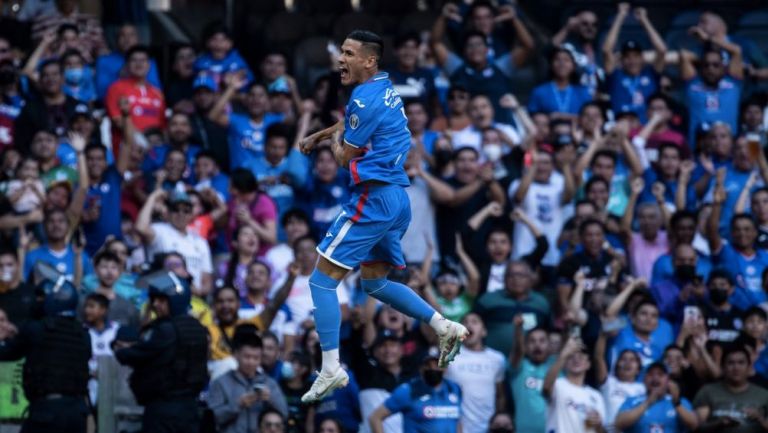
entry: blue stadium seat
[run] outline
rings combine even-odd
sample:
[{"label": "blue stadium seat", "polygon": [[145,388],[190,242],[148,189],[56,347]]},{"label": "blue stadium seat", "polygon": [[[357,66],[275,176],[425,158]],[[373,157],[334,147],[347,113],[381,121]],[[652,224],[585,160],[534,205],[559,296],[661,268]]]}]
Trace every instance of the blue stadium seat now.
[{"label": "blue stadium seat", "polygon": [[768,28],[768,9],[764,9],[756,11],[745,13],[738,21],[737,26],[739,30],[750,28],[764,29]]}]

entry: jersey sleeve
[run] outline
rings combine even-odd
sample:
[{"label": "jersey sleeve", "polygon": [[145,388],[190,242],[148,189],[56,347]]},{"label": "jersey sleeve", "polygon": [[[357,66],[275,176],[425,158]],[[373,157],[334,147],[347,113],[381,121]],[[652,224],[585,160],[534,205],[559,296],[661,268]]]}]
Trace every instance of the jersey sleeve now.
[{"label": "jersey sleeve", "polygon": [[410,384],[405,383],[398,386],[386,400],[385,399],[384,405],[392,414],[402,412],[411,404],[411,393]]},{"label": "jersey sleeve", "polygon": [[373,96],[366,97],[353,93],[347,106],[345,121],[344,142],[356,148],[365,147],[373,135],[379,123],[379,119],[376,114],[376,104],[380,104],[384,102]]},{"label": "jersey sleeve", "polygon": [[118,82],[114,82],[108,87],[104,103],[105,108],[109,117],[112,119],[116,118],[120,116],[119,102],[120,94],[120,90],[117,86]]}]

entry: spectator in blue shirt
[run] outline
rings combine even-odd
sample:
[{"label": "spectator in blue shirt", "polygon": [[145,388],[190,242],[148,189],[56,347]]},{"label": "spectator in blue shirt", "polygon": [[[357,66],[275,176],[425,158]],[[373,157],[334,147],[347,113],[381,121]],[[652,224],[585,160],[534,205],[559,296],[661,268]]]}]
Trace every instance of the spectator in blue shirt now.
[{"label": "spectator in blue shirt", "polygon": [[463,36],[463,57],[449,50],[443,41],[447,19],[457,20],[457,5],[447,4],[433,26],[430,39],[437,64],[441,66],[450,78],[452,84],[458,84],[464,87],[473,95],[487,95],[494,105],[499,121],[503,120],[500,99],[509,89],[510,84],[509,79],[514,70],[523,66],[534,48],[534,40],[512,7],[506,7],[504,12],[497,17],[498,22],[511,21],[514,29],[516,45],[506,54],[489,59],[489,48],[487,35],[479,30],[471,30]]},{"label": "spectator in blue shirt", "polygon": [[694,144],[696,128],[703,123],[719,121],[725,122],[731,127],[731,131],[738,131],[738,124],[739,104],[742,91],[743,68],[741,48],[735,44],[722,39],[710,41],[726,50],[731,54],[731,60],[726,67],[722,52],[714,47],[704,51],[699,59],[699,71],[697,72],[694,63],[694,54],[686,50],[680,50],[680,69],[682,78],[686,81],[685,104],[690,111],[688,142]]},{"label": "spectator in blue shirt", "polygon": [[254,77],[252,72],[237,50],[233,48],[234,44],[229,30],[225,26],[220,23],[212,23],[203,31],[203,39],[207,51],[200,55],[194,64],[194,70],[196,75],[202,72],[212,76],[217,85],[221,85],[224,79],[225,75],[236,74],[241,74],[245,79],[245,83],[251,83]]},{"label": "spectator in blue shirt", "polygon": [[[698,217],[694,212],[685,210],[679,210],[674,213],[671,218],[669,224],[669,230],[670,252],[659,257],[654,263],[650,282],[652,286],[661,281],[672,278],[674,274],[673,252],[680,244],[693,245],[697,232]],[[694,252],[697,256],[696,265],[696,273],[707,278],[712,267],[708,255],[694,248]]]},{"label": "spectator in blue shirt", "polygon": [[[653,167],[648,168],[643,172],[644,188],[639,201],[643,203],[656,202],[659,198],[663,200],[662,204],[669,208],[688,209],[696,208],[696,193],[690,181],[691,174],[696,164],[689,160],[683,161],[680,148],[674,144],[665,142],[660,146],[658,163]],[[663,184],[662,189],[655,184]]]},{"label": "spectator in blue shirt", "polygon": [[193,132],[191,123],[188,115],[180,112],[175,112],[168,121],[168,143],[158,146],[153,146],[147,153],[142,167],[143,171],[150,173],[154,172],[162,167],[170,149],[182,151],[186,158],[186,169],[182,176],[185,181],[190,181],[194,179],[194,174],[192,170],[194,168],[197,154],[201,151],[200,147],[190,142]]},{"label": "spectator in blue shirt", "polygon": [[209,188],[214,190],[222,201],[226,203],[229,199],[229,185],[230,181],[228,176],[221,172],[214,153],[207,150],[201,150],[195,155],[194,168],[194,178],[196,182],[194,188],[199,191]]},{"label": "spectator in blue shirt", "polygon": [[[268,127],[266,131],[265,150],[264,156],[253,160],[249,167],[253,172],[260,185],[264,187],[266,192],[276,204],[279,218],[294,205],[294,189],[305,184],[309,168],[308,160],[292,143],[292,132],[285,124],[277,123]],[[285,234],[280,226],[278,229],[278,239],[285,240]]]},{"label": "spectator in blue shirt", "polygon": [[582,105],[592,100],[592,95],[587,87],[577,84],[576,64],[571,52],[563,48],[555,48],[549,58],[551,80],[544,83],[534,88],[530,97],[528,105],[528,112],[543,112],[549,114],[551,118],[575,118]]},{"label": "spectator in blue shirt", "polygon": [[637,396],[628,398],[621,407],[615,419],[615,428],[626,433],[681,433],[695,430],[698,425],[698,420],[691,403],[680,395],[680,389],[678,385],[670,381],[667,367],[661,362],[655,362],[646,369],[643,381],[646,389],[646,395]]},{"label": "spectator in blue shirt", "polygon": [[630,326],[623,328],[611,343],[609,362],[612,368],[614,362],[618,359],[618,354],[628,349],[634,351],[640,355],[643,368],[662,358],[665,347],[674,342],[673,335],[660,335],[654,332],[659,325],[659,309],[655,301],[651,298],[644,298],[632,308],[630,319]]},{"label": "spectator in blue shirt", "polygon": [[658,88],[658,75],[663,71],[665,64],[666,45],[648,18],[646,8],[639,7],[634,9],[634,16],[644,28],[650,39],[655,51],[655,59],[652,66],[645,64],[642,48],[639,43],[633,40],[628,40],[622,45],[620,59],[620,68],[617,68],[617,60],[614,51],[621,27],[624,23],[630,11],[630,3],[619,3],[618,12],[602,46],[604,70],[607,76],[608,92],[610,96],[611,107],[616,114],[624,112],[632,112],[636,114],[642,123],[646,123],[646,105],[648,97],[655,93]]},{"label": "spectator in blue shirt", "polygon": [[312,177],[307,182],[301,190],[301,202],[305,204],[305,210],[312,222],[312,231],[317,234],[323,235],[340,211],[342,203],[346,203],[350,194],[348,183],[349,176],[347,171],[341,169],[334,158],[333,153],[329,147],[321,147],[316,151]]},{"label": "spectator in blue shirt", "polygon": [[[79,285],[79,279],[84,275],[93,273],[93,268],[90,257],[84,251],[76,252],[72,245],[67,242],[67,238],[70,228],[70,223],[66,211],[59,209],[55,209],[47,211],[43,224],[46,238],[46,242],[39,247],[26,253],[24,260],[23,277],[29,279],[30,272],[38,261],[49,264],[68,279]],[[77,276],[75,263],[79,259],[82,264],[82,274]]]},{"label": "spectator in blue shirt", "polygon": [[427,356],[423,362],[420,371],[420,376],[395,388],[391,396],[369,416],[372,433],[384,433],[382,421],[393,413],[403,413],[403,433],[456,433],[461,431],[459,426],[460,422],[462,395],[461,388],[456,384],[443,378],[443,371],[437,368],[437,358],[433,356]]},{"label": "spectator in blue shirt", "polygon": [[[137,29],[133,24],[124,24],[119,28],[117,36],[117,51],[101,56],[96,59],[95,68],[96,72],[95,77],[96,93],[99,99],[103,100],[106,95],[108,87],[120,78],[125,62],[125,54],[130,49],[139,44],[139,37]],[[158,88],[162,88],[159,76],[157,65],[154,60],[150,59],[150,66],[147,81],[154,86]]]},{"label": "spectator in blue shirt", "polygon": [[247,112],[243,114],[234,112],[228,113],[226,108],[237,90],[242,88],[247,84],[247,79],[239,75],[229,74],[226,79],[226,89],[209,113],[209,118],[214,122],[228,129],[228,140],[230,164],[230,170],[241,167],[248,167],[263,156],[266,130],[271,124],[285,121],[283,115],[266,112],[270,106],[266,89],[263,85],[255,83],[248,86],[244,103]]}]

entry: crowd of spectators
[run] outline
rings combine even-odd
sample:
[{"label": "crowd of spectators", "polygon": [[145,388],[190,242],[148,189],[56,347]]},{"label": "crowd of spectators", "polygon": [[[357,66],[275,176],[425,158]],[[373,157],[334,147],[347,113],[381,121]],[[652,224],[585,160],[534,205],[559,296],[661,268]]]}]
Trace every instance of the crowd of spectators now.
[{"label": "crowd of spectators", "polygon": [[[343,317],[341,354],[352,382],[315,406],[300,404],[321,359],[308,281],[318,256],[315,247],[350,196],[349,172],[337,163],[327,143],[308,157],[298,152],[300,139],[341,119],[349,90],[340,87],[332,48],[327,71],[303,94],[290,69],[287,52],[270,51],[255,65],[241,57],[228,28],[217,22],[205,27],[198,44],[178,46],[171,60],[171,77],[162,82],[152,50],[139,43],[141,29],[126,23],[114,29],[115,46],[108,46],[99,18],[79,12],[72,0],[27,1],[16,18],[30,23],[32,49],[24,51],[0,35],[0,169],[0,328],[16,329],[33,315],[34,292],[28,276],[35,263],[48,263],[82,290],[80,319],[90,332],[94,356],[112,356],[111,343],[124,329],[138,329],[153,318],[141,276],[162,269],[190,281],[194,295],[189,312],[208,328],[210,384],[201,398],[219,432],[411,433],[680,432],[768,432],[768,161],[766,157],[766,97],[746,88],[768,78],[768,65],[752,40],[730,36],[723,17],[704,11],[688,33],[698,41],[696,48],[668,46],[655,27],[651,10],[619,2],[604,35],[598,35],[599,17],[590,10],[577,11],[549,35],[531,23],[518,5],[480,0],[446,3],[425,33],[394,34],[394,64],[384,66],[402,99],[413,143],[406,164],[413,219],[401,243],[409,267],[389,275],[414,289],[447,318],[462,322],[471,332],[458,357],[444,372],[436,368],[431,329],[364,294],[354,272],[337,288]],[[510,78],[536,58],[547,58],[548,69],[524,101]],[[644,41],[620,38],[624,24],[631,19],[645,31]],[[90,398],[95,407],[99,390],[93,358]]]}]

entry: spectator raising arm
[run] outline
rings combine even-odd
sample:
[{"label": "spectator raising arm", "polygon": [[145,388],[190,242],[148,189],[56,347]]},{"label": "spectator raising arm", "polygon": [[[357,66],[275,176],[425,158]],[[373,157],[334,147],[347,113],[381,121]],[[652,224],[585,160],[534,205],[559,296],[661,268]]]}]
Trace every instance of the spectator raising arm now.
[{"label": "spectator raising arm", "polygon": [[583,349],[584,345],[578,337],[571,336],[565,344],[555,362],[548,369],[543,382],[542,393],[547,400],[550,400],[554,397],[553,394],[555,382],[563,368],[567,359],[572,355]]},{"label": "spectator raising arm", "polygon": [[532,183],[534,179],[536,167],[541,158],[536,152],[532,152],[532,165],[527,169],[520,182],[520,184],[513,196],[514,203],[518,204],[523,203]]},{"label": "spectator raising arm", "polygon": [[499,8],[499,14],[495,17],[494,21],[499,24],[509,21],[512,25],[514,32],[514,40],[512,44],[512,48],[510,55],[513,66],[520,67],[524,65],[535,48],[535,43],[532,36],[524,24],[519,18],[513,5],[504,5]]},{"label": "spectator raising arm", "polygon": [[687,200],[688,185],[695,167],[695,163],[690,160],[686,160],[681,163],[678,177],[677,190],[675,196],[675,208],[681,210],[686,209],[687,205],[688,205]]},{"label": "spectator raising arm", "polygon": [[712,209],[707,221],[706,232],[707,238],[710,248],[711,253],[716,254],[720,252],[722,245],[722,240],[719,233],[719,224],[721,217],[723,204],[726,199],[726,192],[724,186],[725,169],[723,168],[718,170],[715,188],[714,189],[712,203]]},{"label": "spectator raising arm", "polygon": [[277,313],[285,302],[299,273],[299,266],[295,263],[291,263],[288,267],[288,272],[286,280],[277,292],[267,303],[263,311],[257,316],[263,329],[269,329]]},{"label": "spectator raising arm", "polygon": [[716,45],[727,51],[731,58],[728,64],[728,74],[735,79],[740,80],[744,80],[744,66],[741,46],[728,40],[727,40],[725,36],[714,38],[710,41],[715,45]]},{"label": "spectator raising arm", "polygon": [[665,59],[667,51],[667,47],[663,39],[653,25],[647,14],[647,10],[642,7],[636,7],[634,11],[635,18],[640,22],[648,36],[655,52],[654,65],[656,72],[661,73],[665,66]]},{"label": "spectator raising arm", "polygon": [[52,43],[56,41],[57,37],[56,32],[52,31],[45,34],[41,41],[30,56],[21,72],[22,75],[30,79],[33,83],[37,83],[39,78],[38,68],[43,57],[43,56],[47,54]]},{"label": "spectator raising arm", "polygon": [[130,117],[130,101],[126,98],[121,98],[119,101],[119,105],[123,128],[122,130],[123,140],[123,144],[120,148],[120,151],[116,165],[116,169],[121,176],[125,173],[129,166],[132,152],[136,139],[136,130]]},{"label": "spectator raising arm", "polygon": [[227,87],[208,113],[208,118],[213,122],[223,127],[229,127],[229,116],[227,112],[229,104],[235,93],[245,86],[248,82],[247,78],[244,75],[236,73],[226,75],[224,82]]},{"label": "spectator raising arm", "polygon": [[490,202],[471,217],[467,223],[468,227],[473,231],[477,231],[489,217],[497,218],[503,215],[503,206],[497,202],[493,201]]},{"label": "spectator raising arm", "polygon": [[582,271],[578,271],[574,276],[574,282],[576,283],[572,294],[569,300],[568,309],[568,315],[569,323],[578,326],[584,326],[587,322],[588,317],[587,313],[584,309],[584,304],[583,300],[587,285],[585,276]]},{"label": "spectator raising arm", "polygon": [[623,2],[618,4],[618,10],[613,22],[606,36],[602,47],[603,59],[603,67],[606,74],[611,74],[616,67],[618,60],[616,57],[615,48],[618,38],[620,30],[626,19],[630,11],[630,3]]},{"label": "spectator raising arm", "polygon": [[621,219],[620,232],[625,243],[629,247],[632,237],[632,222],[634,219],[636,204],[645,187],[645,183],[642,177],[638,177],[633,179],[630,186],[630,193],[625,212]]},{"label": "spectator raising arm", "polygon": [[734,214],[737,214],[745,212],[746,206],[750,199],[751,191],[757,181],[758,173],[755,171],[753,171],[747,181],[744,188],[741,191],[734,207]]},{"label": "spectator raising arm", "polygon": [[[521,144],[521,147],[525,150],[531,148],[534,143],[537,132],[537,128],[526,108],[520,104],[516,97],[510,93],[506,93],[500,100],[500,106],[504,108],[509,109],[522,125],[525,131],[525,135]],[[507,134],[500,134],[503,140],[508,140]],[[514,146],[513,142],[510,146]]]},{"label": "spectator raising arm", "polygon": [[140,235],[145,244],[151,244],[155,237],[155,230],[151,227],[152,221],[152,216],[154,209],[158,202],[166,198],[167,194],[163,189],[155,189],[149,196],[146,202],[140,211],[136,221],[135,228],[136,232]]},{"label": "spectator raising arm", "polygon": [[447,3],[442,7],[442,12],[438,17],[432,27],[430,37],[430,44],[435,57],[435,60],[440,67],[444,68],[448,62],[448,59],[451,53],[443,41],[446,28],[446,20],[450,19],[458,22],[462,21],[458,6],[452,3]]},{"label": "spectator raising arm", "polygon": [[526,261],[532,268],[536,268],[547,253],[549,247],[549,243],[547,238],[541,231],[534,221],[519,207],[516,207],[510,214],[510,218],[513,222],[525,225],[534,237],[536,243],[534,249],[528,254],[522,257],[521,260]]},{"label": "spectator raising arm", "polygon": [[685,49],[681,49],[679,52],[679,58],[680,76],[684,81],[688,81],[694,79],[697,75],[695,64],[695,54]]},{"label": "spectator raising arm", "polygon": [[569,17],[565,25],[552,37],[551,41],[552,45],[557,46],[561,46],[566,40],[570,33],[578,28],[580,24],[581,19],[579,15]]},{"label": "spectator raising arm", "polygon": [[513,319],[514,326],[515,326],[513,347],[509,355],[509,361],[512,368],[514,370],[518,369],[523,358],[525,349],[524,347],[525,337],[525,332],[523,328],[524,321],[521,314],[516,314]]},{"label": "spectator raising arm", "polygon": [[[426,183],[429,190],[430,197],[436,204],[446,204],[453,203],[456,199],[456,191],[451,186],[432,175],[429,171],[424,169],[423,165],[419,156],[414,161],[410,168],[411,172],[410,174],[421,177]],[[476,192],[476,188],[470,196]]]},{"label": "spectator raising arm", "polygon": [[70,230],[74,230],[79,224],[81,219],[88,190],[90,183],[84,152],[86,141],[82,135],[72,132],[68,136],[68,140],[71,146],[76,153],[77,159],[77,164],[78,180],[77,187],[73,193],[71,201],[67,209],[67,216],[70,223]]},{"label": "spectator raising arm", "polygon": [[479,271],[474,263],[463,247],[463,244],[460,233],[456,233],[455,251],[467,276],[466,291],[467,295],[474,299],[479,292],[481,275]]}]

